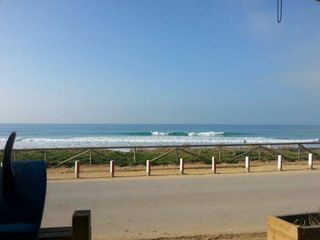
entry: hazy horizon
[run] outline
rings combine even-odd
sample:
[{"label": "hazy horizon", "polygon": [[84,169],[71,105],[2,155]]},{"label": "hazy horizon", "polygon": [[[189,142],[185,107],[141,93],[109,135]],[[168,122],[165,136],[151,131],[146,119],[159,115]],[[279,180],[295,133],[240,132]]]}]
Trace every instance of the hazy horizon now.
[{"label": "hazy horizon", "polygon": [[201,125],[210,125],[215,126],[213,125],[221,126],[225,125],[226,126],[230,125],[231,126],[320,126],[320,124],[297,124],[293,123],[289,124],[277,123],[246,123],[120,123],[122,122],[116,123],[105,123],[99,122],[93,123],[89,122],[85,123],[79,122],[59,122],[53,123],[47,122],[31,122],[27,123],[19,122],[14,122],[10,123],[6,122],[0,122],[0,125]]}]

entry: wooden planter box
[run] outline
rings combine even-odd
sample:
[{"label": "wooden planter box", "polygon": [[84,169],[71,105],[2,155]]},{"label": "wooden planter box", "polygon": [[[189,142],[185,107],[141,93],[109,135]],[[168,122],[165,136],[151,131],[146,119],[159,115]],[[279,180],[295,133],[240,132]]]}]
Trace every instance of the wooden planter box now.
[{"label": "wooden planter box", "polygon": [[308,214],[302,214],[282,216],[274,217],[276,216],[269,216],[267,219],[267,240],[320,240],[320,225],[312,226],[301,226],[294,224],[295,221],[304,222],[308,225],[310,216],[315,218],[319,218],[319,213],[312,213]]}]

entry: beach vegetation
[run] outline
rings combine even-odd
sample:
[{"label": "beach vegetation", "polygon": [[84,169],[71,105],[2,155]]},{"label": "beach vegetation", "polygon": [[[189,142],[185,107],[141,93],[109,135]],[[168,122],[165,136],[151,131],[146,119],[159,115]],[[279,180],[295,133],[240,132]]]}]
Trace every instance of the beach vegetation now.
[{"label": "beach vegetation", "polygon": [[[279,154],[283,156],[283,160],[287,162],[291,162],[308,159],[308,151],[301,151],[299,156],[297,149],[288,147],[272,149],[252,149],[252,147],[240,147],[236,148],[226,147],[222,147],[220,152],[218,147],[213,148],[182,148],[178,152],[174,151],[160,158],[157,158],[160,156],[171,150],[169,148],[147,149],[137,148],[135,154],[133,150],[126,150],[128,151],[118,150],[94,149],[89,153],[89,149],[47,149],[45,153],[44,150],[19,150],[14,153],[14,159],[25,160],[45,160],[48,167],[54,167],[63,161],[70,159],[61,165],[73,167],[75,159],[83,163],[88,164],[103,164],[107,163],[111,160],[115,160],[116,165],[120,167],[138,165],[145,165],[147,160],[155,160],[151,163],[154,165],[160,165],[179,164],[179,159],[182,158],[188,163],[202,163],[210,165],[212,162],[212,156],[216,157],[217,161],[221,160],[221,163],[234,164],[244,162],[244,157],[249,156],[252,161],[263,161],[261,162],[275,161]],[[316,159],[320,154],[320,149],[313,149]],[[0,162],[3,157],[3,152],[0,150]],[[90,160],[90,156],[91,154],[91,163]],[[219,158],[219,153],[221,154]]]}]

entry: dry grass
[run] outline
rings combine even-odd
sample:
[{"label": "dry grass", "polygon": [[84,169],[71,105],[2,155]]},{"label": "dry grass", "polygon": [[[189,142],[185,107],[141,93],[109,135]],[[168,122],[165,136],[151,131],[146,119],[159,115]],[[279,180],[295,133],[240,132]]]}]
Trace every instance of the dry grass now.
[{"label": "dry grass", "polygon": [[185,236],[173,238],[157,238],[154,240],[266,240],[266,233],[264,232],[262,233],[248,233],[232,234],[228,234],[210,235],[190,236]]},{"label": "dry grass", "polygon": [[[249,233],[229,234],[224,234],[204,235],[189,236],[171,237],[149,238],[141,239],[139,240],[266,240],[267,236],[266,232],[259,232],[257,233]],[[106,238],[94,238],[94,240],[103,240]]]}]

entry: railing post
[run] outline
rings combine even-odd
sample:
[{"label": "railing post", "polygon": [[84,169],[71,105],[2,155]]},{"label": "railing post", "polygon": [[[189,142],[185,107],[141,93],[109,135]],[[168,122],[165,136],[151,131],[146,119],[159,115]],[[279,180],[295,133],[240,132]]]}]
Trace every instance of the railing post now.
[{"label": "railing post", "polygon": [[183,175],[184,173],[184,161],[181,157],[180,159],[180,175]]},{"label": "railing post", "polygon": [[47,163],[47,150],[45,148],[44,153],[44,162]]},{"label": "railing post", "polygon": [[74,212],[72,220],[72,240],[90,240],[91,238],[91,214],[90,210],[79,210]]},{"label": "railing post", "polygon": [[260,162],[261,158],[261,144],[258,149],[258,153],[259,157],[258,157]]},{"label": "railing post", "polygon": [[282,155],[278,155],[277,169],[278,171],[282,171]]},{"label": "railing post", "polygon": [[136,148],[134,148],[133,155],[133,160],[135,166],[136,163]]},{"label": "railing post", "polygon": [[75,162],[75,177],[77,180],[80,176],[80,161],[78,160],[76,161]]},{"label": "railing post", "polygon": [[311,171],[313,168],[313,155],[314,154],[310,153],[308,155],[308,167]]},{"label": "railing post", "polygon": [[246,156],[245,159],[245,163],[246,173],[249,173],[250,171],[250,161],[249,156]]},{"label": "railing post", "polygon": [[179,150],[177,146],[176,148],[176,158],[177,164],[179,161]]},{"label": "railing post", "polygon": [[212,157],[212,171],[215,175],[216,173],[216,161],[215,157]]},{"label": "railing post", "polygon": [[110,177],[114,177],[115,169],[115,165],[114,160],[111,160],[110,163]]},{"label": "railing post", "polygon": [[222,161],[222,150],[220,145],[219,147],[219,161],[220,165]]},{"label": "railing post", "polygon": [[298,148],[298,159],[300,162],[301,158],[301,147],[299,143]]},{"label": "railing post", "polygon": [[89,152],[89,160],[91,166],[92,164],[92,149],[90,149]]},{"label": "railing post", "polygon": [[146,176],[150,176],[151,174],[151,162],[152,161],[148,160],[146,162]]}]

